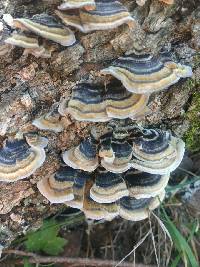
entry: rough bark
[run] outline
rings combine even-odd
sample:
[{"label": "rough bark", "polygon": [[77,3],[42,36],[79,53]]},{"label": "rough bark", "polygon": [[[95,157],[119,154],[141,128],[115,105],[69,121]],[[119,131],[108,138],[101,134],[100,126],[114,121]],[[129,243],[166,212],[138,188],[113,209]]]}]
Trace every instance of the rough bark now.
[{"label": "rough bark", "polygon": [[[66,118],[66,129],[59,134],[37,130],[31,123],[34,118],[48,111],[52,104],[59,101],[63,96],[69,96],[73,85],[80,81],[103,82],[105,78],[99,75],[98,71],[105,66],[108,66],[110,62],[123,54],[138,51],[156,53],[164,47],[170,49],[174,57],[182,63],[189,64],[194,68],[194,76],[191,83],[183,80],[166,91],[153,95],[150,100],[150,107],[153,111],[143,123],[157,125],[163,128],[172,129],[177,135],[182,136],[189,126],[188,118],[183,114],[190,108],[191,96],[197,89],[196,83],[198,79],[200,70],[197,53],[200,47],[200,16],[199,1],[176,0],[174,6],[166,5],[156,0],[148,1],[143,7],[139,7],[134,0],[125,0],[124,3],[138,22],[137,28],[131,31],[125,25],[113,30],[93,32],[89,34],[82,34],[76,30],[77,43],[70,47],[63,47],[51,42],[53,50],[51,59],[38,59],[33,56],[23,56],[23,50],[17,47],[4,57],[0,57],[0,92],[1,96],[0,107],[0,135],[1,141],[7,136],[20,131],[36,131],[50,140],[47,150],[47,158],[43,166],[28,179],[10,184],[0,183],[0,243],[5,246],[19,234],[39,225],[43,218],[61,209],[63,205],[49,205],[48,201],[40,195],[36,188],[36,184],[46,173],[51,174],[59,167],[60,153],[75,144],[86,135],[91,124],[74,121],[70,117]],[[48,0],[39,1],[25,0],[8,1],[0,0],[0,17],[5,13],[9,13],[14,17],[30,16],[44,12],[53,13],[60,1]]]}]

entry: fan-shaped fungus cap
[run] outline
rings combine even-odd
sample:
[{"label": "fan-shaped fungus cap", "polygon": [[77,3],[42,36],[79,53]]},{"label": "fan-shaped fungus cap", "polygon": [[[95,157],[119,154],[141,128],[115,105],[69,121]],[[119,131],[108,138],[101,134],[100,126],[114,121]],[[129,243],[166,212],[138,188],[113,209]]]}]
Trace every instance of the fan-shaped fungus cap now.
[{"label": "fan-shaped fungus cap", "polygon": [[168,56],[163,54],[159,56],[143,55],[131,55],[122,57],[117,60],[113,62],[111,66],[101,71],[102,74],[109,74],[120,80],[127,90],[133,93],[142,94],[150,94],[165,89],[179,81],[180,78],[192,77],[192,71],[191,67],[184,65],[178,64],[172,61]]},{"label": "fan-shaped fungus cap", "polygon": [[62,114],[70,113],[76,120],[85,121],[91,121],[98,122],[107,121],[113,118],[117,118],[122,119],[130,117],[133,119],[145,115],[144,111],[146,107],[148,100],[148,96],[139,94],[133,94],[129,92],[124,88],[120,86],[107,86],[107,89],[94,85],[82,83],[75,87],[72,93],[72,97],[67,104],[65,99],[60,106],[61,115]]},{"label": "fan-shaped fungus cap", "polygon": [[148,218],[149,212],[150,211],[155,209],[159,206],[161,201],[163,201],[163,200],[165,196],[165,191],[163,191],[157,196],[153,198],[146,198],[138,199],[131,197],[124,197],[121,199],[120,200],[120,204],[119,215],[123,218],[127,220],[134,221],[139,221]]},{"label": "fan-shaped fungus cap", "polygon": [[134,136],[132,140],[133,148],[133,155],[139,159],[143,160],[152,161],[159,161],[166,157],[170,158],[174,157],[176,153],[175,149],[172,144],[169,142],[172,138],[171,134],[169,131],[165,131],[157,129],[143,129],[142,132],[141,136],[136,136],[134,139]]},{"label": "fan-shaped fungus cap", "polygon": [[115,118],[122,119],[131,118],[133,119],[146,116],[145,115],[144,110],[146,110],[146,106],[148,102],[149,98],[148,95],[140,94],[133,94],[127,91],[125,88],[116,86],[114,88],[110,87],[109,86],[105,96],[106,102],[106,112],[109,118]]},{"label": "fan-shaped fungus cap", "polygon": [[[133,148],[133,153],[135,157],[135,158],[132,159],[130,163],[132,167],[141,171],[142,171],[154,174],[161,174],[159,175],[167,174],[173,171],[178,167],[182,160],[184,155],[185,149],[185,143],[180,139],[179,138],[171,137],[171,139],[169,143],[169,147],[163,152],[158,153],[157,155],[159,155],[157,159],[156,158],[156,154],[151,154],[148,155],[146,154],[145,158],[142,158],[141,155],[139,156],[134,153],[134,149]],[[169,152],[169,154],[166,153]]]},{"label": "fan-shaped fungus cap", "polygon": [[79,15],[69,14],[63,13],[65,12],[56,11],[56,13],[62,20],[66,24],[74,27],[85,33],[90,32],[96,30],[106,30],[116,28],[122,24],[127,23],[131,27],[135,27],[135,20],[131,16],[127,9],[118,1],[114,0],[109,1],[105,0],[96,0],[96,9],[91,11],[83,10],[79,10]]},{"label": "fan-shaped fungus cap", "polygon": [[60,44],[64,46],[69,46],[75,43],[75,37],[73,33],[70,29],[66,28],[63,27],[63,25],[56,21],[54,17],[46,14],[38,14],[40,15],[35,15],[31,18],[30,19],[26,18],[18,18],[13,20],[14,26],[23,30],[28,31],[34,32],[36,34],[44,38],[51,40]]},{"label": "fan-shaped fungus cap", "polygon": [[62,121],[62,119],[58,112],[58,105],[56,102],[52,107],[50,111],[51,112],[49,112],[34,120],[32,124],[38,128],[38,129],[43,130],[49,130],[55,132],[62,132],[64,129],[64,125]]},{"label": "fan-shaped fungus cap", "polygon": [[13,46],[9,44],[5,43],[5,41],[9,36],[11,32],[11,31],[1,20],[0,23],[0,56],[3,56],[8,53],[13,49]]},{"label": "fan-shaped fungus cap", "polygon": [[104,161],[111,163],[113,163],[115,157],[114,152],[112,148],[111,141],[112,143],[112,131],[108,131],[107,133],[103,134],[100,138],[99,156],[99,157],[104,159]]},{"label": "fan-shaped fungus cap", "polygon": [[115,203],[108,203],[102,204],[104,203],[98,203],[93,200],[90,196],[90,191],[92,184],[92,183],[90,180],[86,185],[86,189],[84,193],[83,211],[84,213],[87,218],[97,220],[104,219],[109,221],[116,217],[119,213],[119,209],[118,205],[114,202]]},{"label": "fan-shaped fungus cap", "polygon": [[107,170],[114,173],[121,173],[126,171],[130,168],[130,164],[129,163],[132,157],[132,147],[126,140],[122,140],[112,139],[112,140],[111,144],[114,155],[114,159],[113,162],[109,162],[105,159],[103,158],[101,161],[101,165]]},{"label": "fan-shaped fungus cap", "polygon": [[45,197],[52,203],[63,203],[70,200],[74,199],[73,191],[73,187],[75,176],[79,175],[78,171],[67,166],[65,167],[61,167],[58,171],[53,174],[49,176],[44,177],[43,179],[38,182],[37,186],[41,194]]},{"label": "fan-shaped fungus cap", "polygon": [[95,9],[95,1],[93,0],[64,0],[64,1],[59,7],[58,5],[58,9],[62,10],[75,9],[79,8],[83,8],[87,10],[91,10]]},{"label": "fan-shaped fungus cap", "polygon": [[92,174],[91,174],[87,172],[81,171],[79,169],[79,175],[76,176],[74,180],[73,189],[74,199],[65,203],[66,205],[71,207],[73,208],[82,209],[83,207],[84,194],[85,190],[86,182],[92,179]]},{"label": "fan-shaped fungus cap", "polygon": [[119,174],[112,173],[107,171],[102,168],[99,168],[95,178],[95,182],[91,188],[90,191],[90,196],[95,202],[102,203],[111,203],[116,201],[125,196],[128,196],[129,193],[127,189],[126,184],[123,179],[121,175]]},{"label": "fan-shaped fungus cap", "polygon": [[64,100],[61,104],[59,109],[60,113],[64,115],[68,113],[77,120],[84,121],[99,121],[103,122],[104,121],[108,121],[109,119],[106,113],[106,104],[103,100],[104,90],[98,86],[93,85],[85,83],[80,83],[73,89],[71,98],[67,104],[67,109],[66,106],[66,100]]},{"label": "fan-shaped fungus cap", "polygon": [[154,197],[159,194],[164,190],[167,185],[168,181],[170,177],[170,174],[163,175],[155,174],[151,174],[144,172],[138,171],[133,169],[129,169],[123,176],[128,188],[130,196],[135,198],[137,199]]},{"label": "fan-shaped fungus cap", "polygon": [[91,136],[82,141],[79,146],[73,148],[69,150],[64,152],[62,156],[65,163],[71,167],[75,169],[79,169],[90,172],[94,171],[97,167],[98,165],[97,146],[96,141],[93,136]]},{"label": "fan-shaped fungus cap", "polygon": [[5,40],[5,44],[6,43],[16,46],[22,47],[24,48],[35,49],[39,48],[39,46],[37,38],[29,37],[21,34],[15,33],[10,36],[10,37]]},{"label": "fan-shaped fungus cap", "polygon": [[44,148],[47,144],[47,139],[42,137],[29,135],[22,139],[7,139],[0,150],[0,181],[13,182],[27,177],[33,174],[38,168],[42,166],[42,165],[45,160],[46,155],[45,154]]}]

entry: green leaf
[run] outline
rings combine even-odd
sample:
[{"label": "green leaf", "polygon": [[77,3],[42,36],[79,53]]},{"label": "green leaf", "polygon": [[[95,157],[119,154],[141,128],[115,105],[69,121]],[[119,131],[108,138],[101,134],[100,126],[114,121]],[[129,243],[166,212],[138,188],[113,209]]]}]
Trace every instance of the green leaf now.
[{"label": "green leaf", "polygon": [[44,221],[43,225],[38,231],[30,233],[27,236],[27,241],[25,241],[25,246],[28,251],[33,252],[44,252],[49,255],[57,255],[63,251],[63,247],[65,246],[67,242],[64,238],[58,237],[58,234],[60,229],[60,225],[56,223],[55,219],[50,219],[52,220]]}]

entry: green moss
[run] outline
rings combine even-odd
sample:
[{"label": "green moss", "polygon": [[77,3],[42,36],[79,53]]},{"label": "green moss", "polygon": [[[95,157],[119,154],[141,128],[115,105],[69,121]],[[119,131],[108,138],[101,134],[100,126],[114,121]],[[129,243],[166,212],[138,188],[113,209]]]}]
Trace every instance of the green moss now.
[{"label": "green moss", "polygon": [[[190,126],[187,132],[185,133],[184,138],[187,148],[192,151],[200,151],[200,78],[197,73],[193,78],[187,80],[187,81],[185,85],[189,92],[194,92],[192,95],[192,101],[189,109],[186,113],[185,115],[190,124]],[[198,54],[193,59],[194,64],[192,69],[196,69],[200,67],[200,55]]]},{"label": "green moss", "polygon": [[200,92],[195,92],[193,95],[193,97],[191,106],[190,110],[186,113],[186,117],[189,121],[190,122],[190,126],[187,132],[185,133],[184,138],[187,148],[191,150],[192,151],[196,151],[200,150]]}]

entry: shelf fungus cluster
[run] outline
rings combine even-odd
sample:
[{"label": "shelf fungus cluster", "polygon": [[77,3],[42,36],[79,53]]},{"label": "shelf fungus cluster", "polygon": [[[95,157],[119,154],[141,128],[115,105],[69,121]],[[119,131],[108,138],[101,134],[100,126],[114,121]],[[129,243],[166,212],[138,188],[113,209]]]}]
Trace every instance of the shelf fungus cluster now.
[{"label": "shelf fungus cluster", "polygon": [[18,18],[14,19],[9,17],[9,22],[11,28],[15,29],[13,33],[5,40],[5,43],[14,46],[25,48],[24,54],[32,54],[37,57],[47,58],[51,57],[51,50],[50,45],[48,45],[46,41],[42,40],[41,37],[46,40],[50,40],[54,42],[58,43],[63,46],[68,46],[73,45],[76,41],[74,33],[70,29],[65,27],[59,22],[53,16],[43,13],[35,15],[31,18]]},{"label": "shelf fungus cluster", "polygon": [[80,121],[84,121],[103,122],[111,120],[113,118],[123,119],[128,118],[137,119],[144,116],[148,111],[147,105],[148,101],[148,95],[140,94],[134,94],[127,91],[124,87],[117,85],[108,85],[107,88],[91,84],[85,83],[81,83],[73,88],[71,99],[69,101],[64,99],[61,103],[59,107],[59,113],[64,116],[69,113],[73,118]]},{"label": "shelf fungus cluster", "polygon": [[59,111],[62,116],[69,114],[76,120],[82,121],[103,122],[108,121],[114,118],[119,119],[123,119],[130,118],[134,120],[138,120],[143,118],[151,112],[148,105],[149,96],[153,93],[167,88],[179,81],[180,78],[184,78],[192,76],[192,70],[190,66],[182,65],[173,61],[168,53],[161,53],[155,56],[151,55],[131,55],[122,57],[114,61],[109,67],[100,71],[104,75],[110,74],[116,78],[106,85],[100,85],[85,83],[81,83],[75,86],[72,91],[72,95],[70,100],[66,99],[62,100],[59,107]]},{"label": "shelf fungus cluster", "polygon": [[117,216],[120,216],[128,220],[137,221],[142,220],[148,217],[149,211],[158,207],[160,203],[164,198],[165,193],[164,189],[169,179],[169,175],[154,175],[133,170],[128,171],[122,174],[117,174],[106,171],[104,168],[100,167],[94,172],[91,173],[80,170],[74,169],[68,166],[63,166],[55,173],[42,179],[37,185],[40,192],[52,203],[64,203],[68,206],[82,210],[85,214],[87,218],[99,220],[100,219],[111,220]]},{"label": "shelf fungus cluster", "polygon": [[[24,54],[31,54],[37,57],[50,58],[52,49],[47,40],[50,40],[64,46],[71,46],[77,41],[72,30],[62,24],[74,27],[85,33],[97,30],[103,30],[112,29],[126,23],[130,28],[134,27],[136,22],[131,16],[127,9],[117,0],[108,1],[104,0],[96,0],[98,1],[90,0],[64,0],[55,12],[58,17],[62,20],[63,24],[58,21],[54,16],[44,13],[35,15],[30,18],[14,18],[9,14],[4,14],[4,21],[13,29],[12,32],[8,38],[4,40],[4,50],[0,55],[6,53],[5,48],[17,46],[20,47],[25,48]],[[42,40],[42,38],[46,39]],[[0,30],[1,32],[1,25]]]},{"label": "shelf fungus cluster", "polygon": [[22,138],[12,138],[5,140],[3,146],[0,150],[0,181],[12,182],[28,177],[34,173],[37,169],[41,167],[45,160],[45,152],[44,148],[47,144],[47,139],[36,135],[28,134]]},{"label": "shelf fungus cluster", "polygon": [[90,136],[84,140],[76,147],[64,152],[62,156],[65,164],[55,173],[42,179],[38,184],[39,191],[52,203],[64,203],[70,207],[77,208],[83,211],[87,218],[111,220],[117,216],[120,216],[125,219],[135,221],[142,220],[148,217],[150,211],[158,207],[165,195],[165,188],[170,177],[170,173],[177,168],[183,157],[185,146],[182,140],[173,136],[170,132],[157,129],[146,129],[139,127],[134,124],[130,124],[123,127],[115,127],[115,124],[110,123],[107,131],[100,136],[91,132]]},{"label": "shelf fungus cluster", "polygon": [[[88,8],[87,0],[82,2],[86,8],[77,10],[77,13],[73,12],[69,12],[63,11],[64,10],[66,6],[69,7],[68,1],[64,3],[58,8],[63,10],[61,11],[56,11],[56,15],[61,18],[64,24],[72,26],[85,33],[97,30],[106,30],[116,28],[123,24],[128,24],[130,28],[134,28],[136,23],[135,20],[128,11],[119,1],[115,0],[108,1],[106,0],[95,0],[95,8],[92,4],[92,8]],[[69,3],[72,2],[70,7],[81,7],[79,1],[69,1]],[[93,2],[93,0],[88,2]],[[91,5],[88,6],[91,7]]]}]

